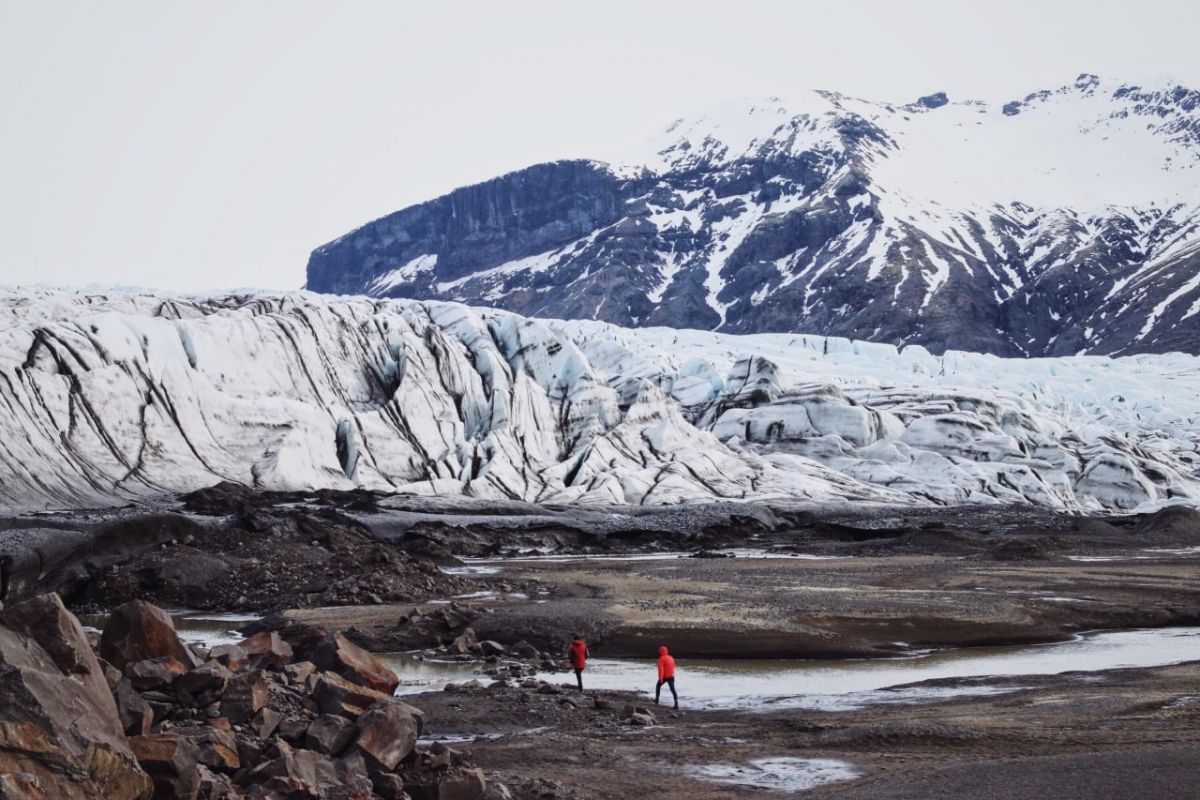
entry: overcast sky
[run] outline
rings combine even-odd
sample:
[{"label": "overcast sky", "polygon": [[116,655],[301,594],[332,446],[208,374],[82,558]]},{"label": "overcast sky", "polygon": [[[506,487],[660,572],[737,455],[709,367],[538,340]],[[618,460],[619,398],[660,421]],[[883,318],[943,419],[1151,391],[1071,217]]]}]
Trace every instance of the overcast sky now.
[{"label": "overcast sky", "polygon": [[761,2],[429,3],[268,1],[224,2],[0,0],[0,283],[116,283],[187,290],[242,286],[301,287],[310,249],[386,212],[531,163],[563,157],[604,156],[645,138],[676,117],[734,97],[792,94],[810,88],[833,88],[860,97],[903,102],[941,89],[952,96],[1004,100],[1067,83],[1084,71],[1144,84],[1170,79],[1200,88],[1199,11],[1195,2]]}]

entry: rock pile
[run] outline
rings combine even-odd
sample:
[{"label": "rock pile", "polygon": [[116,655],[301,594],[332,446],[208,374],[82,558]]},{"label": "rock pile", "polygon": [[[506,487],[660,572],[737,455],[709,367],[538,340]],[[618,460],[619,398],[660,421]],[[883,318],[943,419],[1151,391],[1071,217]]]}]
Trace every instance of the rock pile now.
[{"label": "rock pile", "polygon": [[166,612],[136,599],[114,610],[94,648],[81,626],[56,595],[42,595],[0,610],[0,755],[0,798],[113,798],[117,800],[243,798],[329,800],[470,800],[508,796],[503,786],[492,785],[457,752],[439,744],[427,750],[416,745],[424,726],[424,713],[392,696],[400,679],[379,660],[338,633],[311,629],[290,641],[273,632],[260,632],[235,645],[221,645],[206,651],[183,644]]}]

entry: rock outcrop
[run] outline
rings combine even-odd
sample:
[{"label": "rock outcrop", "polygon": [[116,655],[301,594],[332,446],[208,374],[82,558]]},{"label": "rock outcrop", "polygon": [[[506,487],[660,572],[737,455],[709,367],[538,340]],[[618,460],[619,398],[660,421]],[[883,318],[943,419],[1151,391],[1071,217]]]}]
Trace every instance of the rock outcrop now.
[{"label": "rock outcrop", "polygon": [[425,714],[391,695],[399,679],[374,657],[334,633],[311,637],[304,658],[317,654],[331,672],[292,657],[292,645],[273,634],[255,636],[236,647],[248,656],[240,659],[226,646],[223,661],[181,643],[167,614],[139,600],[114,611],[99,640],[108,661],[96,657],[78,620],[65,609],[57,595],[41,595],[0,610],[0,793],[4,798],[82,800],[226,800],[232,798],[308,798],[312,800],[397,800],[420,797],[478,800],[488,787],[486,779],[462,755],[441,746],[431,752],[417,746]]},{"label": "rock outcrop", "polygon": [[15,776],[5,796],[73,800],[93,800],[101,797],[113,800],[143,800],[151,796],[152,786],[129,744],[101,663],[93,652],[78,620],[64,608],[57,595],[42,595],[0,610],[0,736],[0,774]]}]

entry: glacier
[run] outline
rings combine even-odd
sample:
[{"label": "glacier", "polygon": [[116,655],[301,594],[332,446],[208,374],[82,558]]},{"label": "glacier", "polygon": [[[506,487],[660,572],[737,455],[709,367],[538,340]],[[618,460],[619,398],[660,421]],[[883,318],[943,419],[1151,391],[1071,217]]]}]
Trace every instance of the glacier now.
[{"label": "glacier", "polygon": [[668,504],[719,499],[912,504],[1021,503],[1070,512],[1142,510],[1168,502],[1198,503],[1200,493],[1200,357],[1182,354],[1015,359],[798,334],[732,334],[664,328],[623,328],[603,322],[538,319],[450,302],[259,292],[188,296],[132,291],[71,291],[17,287],[0,295],[0,505],[12,511],[104,506],[164,498],[226,480],[268,490],[367,489],[381,492],[517,499],[548,504]]}]

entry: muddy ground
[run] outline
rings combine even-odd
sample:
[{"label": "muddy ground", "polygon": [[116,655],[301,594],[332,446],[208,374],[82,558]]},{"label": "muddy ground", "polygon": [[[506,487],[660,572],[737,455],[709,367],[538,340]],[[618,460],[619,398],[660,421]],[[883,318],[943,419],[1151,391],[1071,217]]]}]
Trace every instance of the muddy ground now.
[{"label": "muddy ground", "polygon": [[[511,787],[525,786],[531,798],[548,788],[547,797],[608,798],[654,797],[662,800],[791,796],[785,792],[706,781],[697,771],[712,763],[743,766],[762,758],[832,759],[850,765],[854,778],[805,790],[805,796],[864,800],[878,798],[1048,798],[1097,800],[1138,797],[1195,798],[1200,760],[1200,661],[1176,666],[1019,679],[1023,689],[997,695],[839,711],[788,710],[766,713],[690,710],[672,712],[650,705],[660,724],[645,728],[620,724],[620,709],[630,698],[617,693],[587,692],[588,701],[576,708],[563,700],[575,694],[544,695],[511,688],[457,693],[427,693],[413,698],[445,732],[487,734],[542,727],[542,731],[462,744],[484,768],[499,775]],[[595,709],[595,697],[608,701],[609,709]],[[558,785],[538,787],[538,779]]]}]

